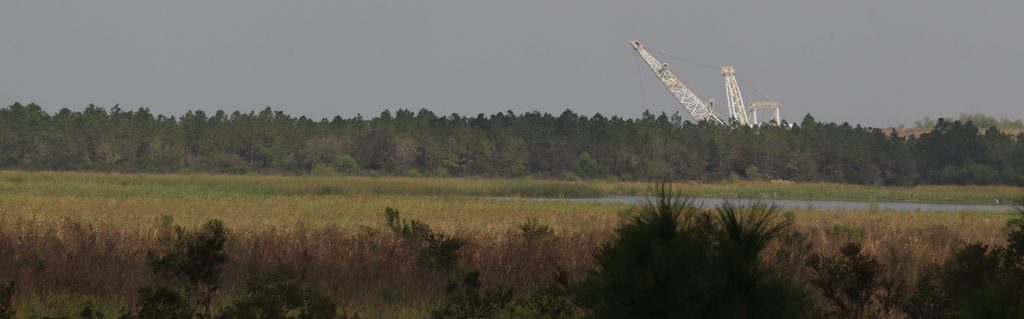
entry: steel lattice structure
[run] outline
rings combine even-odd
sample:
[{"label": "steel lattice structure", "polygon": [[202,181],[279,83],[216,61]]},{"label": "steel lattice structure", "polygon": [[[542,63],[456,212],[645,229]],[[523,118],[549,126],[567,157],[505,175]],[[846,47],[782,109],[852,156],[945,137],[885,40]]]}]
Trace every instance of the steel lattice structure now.
[{"label": "steel lattice structure", "polygon": [[721,69],[721,74],[725,77],[728,108],[730,118],[736,121],[740,124],[747,125],[756,125],[756,115],[755,118],[754,123],[748,121],[746,110],[738,83],[735,74],[735,68],[732,66],[723,66]]},{"label": "steel lattice structure", "polygon": [[669,70],[666,64],[662,63],[655,57],[638,41],[630,41],[630,43],[639,55],[659,79],[692,117],[699,122],[703,120],[720,124],[725,124],[714,113],[712,109],[707,102],[699,96]]}]

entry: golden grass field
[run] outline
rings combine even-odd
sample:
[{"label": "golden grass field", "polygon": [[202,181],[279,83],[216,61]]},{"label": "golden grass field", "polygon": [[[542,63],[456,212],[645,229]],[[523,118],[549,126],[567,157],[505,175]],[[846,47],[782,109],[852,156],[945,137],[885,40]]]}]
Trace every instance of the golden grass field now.
[{"label": "golden grass field", "polygon": [[[346,307],[369,318],[422,317],[441,292],[445,281],[460,272],[479,269],[490,282],[531,288],[547,278],[557,265],[578,277],[592,266],[591,255],[633,209],[634,205],[553,200],[497,199],[493,197],[536,197],[559,198],[649,194],[651,185],[642,183],[434,178],[160,175],[36,172],[0,172],[0,280],[18,280],[20,314],[57,315],[90,300],[111,313],[131,302],[134,291],[149,278],[142,260],[160,236],[162,216],[171,216],[175,224],[195,226],[214,218],[223,220],[233,235],[224,276],[226,291],[238,291],[248,276],[270,268],[276,262],[308,267],[310,275]],[[912,212],[856,211],[830,212],[799,210],[790,212],[799,231],[806,234],[813,251],[830,252],[847,241],[863,242],[867,251],[912,272],[944,259],[953,247],[972,240],[996,245],[1005,239],[1006,221],[1016,214],[985,212]],[[939,186],[895,187],[769,182],[741,182],[725,184],[676,184],[685,195],[713,197],[919,201],[983,203],[1006,201],[1024,194],[1024,189],[1007,186]],[[400,209],[403,218],[419,220],[438,230],[468,239],[470,243],[454,272],[431,272],[416,268],[407,250],[392,237],[372,233],[383,228],[385,206]],[[555,236],[540,249],[525,246],[517,238],[518,227],[530,217],[554,228]]]}]

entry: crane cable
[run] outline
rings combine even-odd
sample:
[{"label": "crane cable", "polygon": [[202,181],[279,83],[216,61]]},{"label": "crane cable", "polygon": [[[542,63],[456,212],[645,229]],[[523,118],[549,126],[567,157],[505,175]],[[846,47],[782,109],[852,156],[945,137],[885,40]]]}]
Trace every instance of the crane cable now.
[{"label": "crane cable", "polygon": [[[656,51],[649,48],[648,47],[648,51],[650,51],[666,58],[693,65],[717,71],[721,68],[712,65],[694,60],[676,56],[662,52]],[[767,99],[769,97],[759,90],[748,81],[739,74],[735,74],[736,78],[746,87],[751,89],[754,93]]]},{"label": "crane cable", "polygon": [[741,82],[743,83],[744,87],[750,88],[754,93],[758,95],[763,97],[764,99],[768,99],[767,95],[763,93],[751,84],[738,74],[736,74],[736,78]]},{"label": "crane cable", "polygon": [[686,63],[702,67],[717,71],[719,71],[720,67],[715,66],[708,64],[685,58],[674,56],[663,52],[657,51],[647,48],[647,50],[660,56]]},{"label": "crane cable", "polygon": [[641,64],[640,59],[637,55],[633,55],[636,63],[637,76],[639,83],[639,87],[643,101],[643,107],[646,109],[650,107],[648,103],[646,95],[646,91],[643,82],[643,76],[641,70]]}]

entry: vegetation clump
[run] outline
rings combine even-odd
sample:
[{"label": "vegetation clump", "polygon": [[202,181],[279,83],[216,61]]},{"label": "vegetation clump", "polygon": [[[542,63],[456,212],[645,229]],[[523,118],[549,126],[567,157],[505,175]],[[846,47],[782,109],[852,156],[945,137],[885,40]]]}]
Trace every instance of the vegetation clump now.
[{"label": "vegetation clump", "polygon": [[300,280],[296,279],[293,273],[283,268],[263,276],[250,280],[246,295],[226,308],[218,317],[222,319],[256,319],[267,318],[324,319],[359,319],[358,315],[347,315],[338,313],[336,303],[316,289],[305,286]]},{"label": "vegetation clump", "polygon": [[790,221],[783,219],[777,207],[762,205],[742,209],[725,203],[712,212],[703,210],[676,196],[667,184],[658,188],[658,196],[627,223],[616,230],[615,238],[604,246],[596,255],[597,268],[586,277],[578,288],[577,302],[598,318],[696,318],[719,317],[742,318],[794,318],[807,314],[808,306],[805,294],[797,284],[788,282],[775,272],[782,271],[763,261],[762,254],[767,245],[789,228]]},{"label": "vegetation clump", "polygon": [[853,319],[890,317],[896,312],[904,292],[903,278],[893,275],[892,271],[887,269],[874,257],[863,252],[861,245],[856,243],[847,243],[840,249],[841,255],[828,257],[815,254],[806,262],[811,271],[810,283],[824,296],[825,304],[822,310],[822,317],[831,318],[846,318]]},{"label": "vegetation clump", "polygon": [[224,248],[228,238],[227,230],[220,220],[210,220],[197,231],[189,231],[181,226],[176,226],[173,239],[162,252],[148,252],[147,257],[147,264],[157,278],[156,284],[139,290],[139,308],[137,312],[126,314],[125,318],[208,318],[212,316],[211,302],[220,287],[220,272],[227,258]]},{"label": "vegetation clump", "polygon": [[4,284],[0,284],[0,319],[14,319],[16,314],[13,304],[13,300],[15,291],[15,283],[12,281]]},{"label": "vegetation clump", "polygon": [[966,244],[954,251],[951,257],[939,266],[924,274],[918,281],[915,293],[911,298],[905,309],[909,318],[1024,318],[1024,248],[1024,197],[1015,200],[1021,216],[1008,222],[1009,229],[1005,245],[1001,246],[991,246],[976,242]]},{"label": "vegetation clump", "polygon": [[559,270],[555,273],[554,281],[544,288],[534,293],[517,293],[514,289],[505,287],[489,288],[484,288],[478,271],[468,272],[461,282],[449,280],[446,286],[445,298],[431,313],[431,318],[436,319],[502,318],[559,319],[575,318],[578,310],[571,300],[572,290],[568,277],[564,272]]},{"label": "vegetation clump", "polygon": [[449,269],[458,261],[460,249],[466,245],[466,240],[431,230],[428,225],[417,220],[404,220],[400,218],[400,212],[396,209],[387,206],[385,213],[387,227],[394,234],[413,244],[417,250],[418,259],[424,264],[443,269]]},{"label": "vegetation clump", "polygon": [[527,221],[519,226],[520,233],[523,239],[530,243],[536,242],[548,238],[553,235],[553,231],[550,226],[539,223],[537,219],[532,217],[527,219]]}]

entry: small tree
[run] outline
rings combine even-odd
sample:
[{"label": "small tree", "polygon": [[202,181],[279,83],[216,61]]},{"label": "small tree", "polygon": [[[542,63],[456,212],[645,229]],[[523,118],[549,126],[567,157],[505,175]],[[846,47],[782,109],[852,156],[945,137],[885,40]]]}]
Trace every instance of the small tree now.
[{"label": "small tree", "polygon": [[387,206],[385,210],[386,226],[396,235],[417,247],[418,258],[421,263],[444,269],[452,268],[458,259],[460,249],[466,245],[466,240],[431,230],[428,225],[417,220],[404,220],[400,218],[400,212],[396,209]]},{"label": "small tree", "polygon": [[198,317],[207,318],[211,316],[211,300],[220,287],[219,278],[222,267],[227,259],[224,247],[228,239],[227,231],[220,220],[210,220],[199,231],[187,231],[184,227],[176,226],[173,241],[160,253],[150,251],[147,255],[147,264],[157,277],[157,285],[139,290],[139,312],[125,315],[126,318],[185,318]]}]

